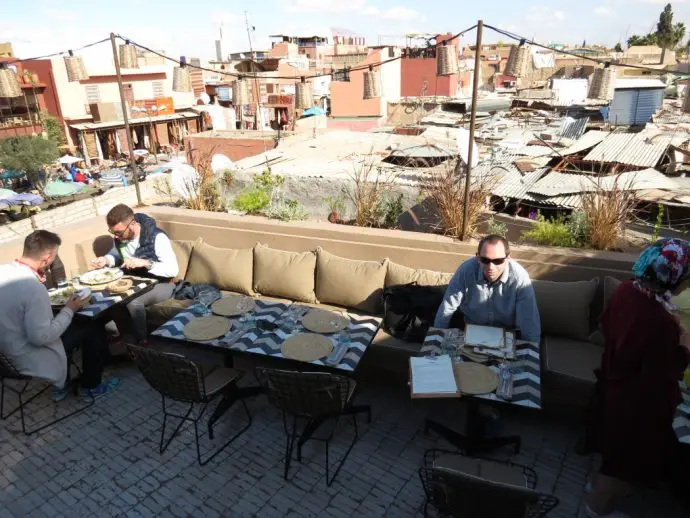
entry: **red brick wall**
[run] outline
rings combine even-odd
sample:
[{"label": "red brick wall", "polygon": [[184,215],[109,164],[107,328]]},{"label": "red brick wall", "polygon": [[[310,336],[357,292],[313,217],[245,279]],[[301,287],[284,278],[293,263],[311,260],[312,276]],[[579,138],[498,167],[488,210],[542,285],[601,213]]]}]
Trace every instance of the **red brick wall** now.
[{"label": "red brick wall", "polygon": [[423,95],[428,96],[456,96],[458,75],[444,76],[436,76],[436,60],[432,58],[404,58],[401,62],[401,79],[402,81],[401,92],[402,97],[414,97],[421,96],[425,80],[427,83],[427,88]]},{"label": "red brick wall", "polygon": [[10,137],[25,136],[31,136],[33,132],[37,135],[41,135],[43,129],[40,125],[28,126],[20,126],[8,128],[0,128],[0,141]]},{"label": "red brick wall", "polygon": [[257,138],[253,139],[247,138],[229,138],[195,137],[194,136],[185,138],[185,146],[187,150],[187,158],[190,163],[194,164],[200,155],[211,154],[211,156],[218,154],[223,154],[234,162],[246,158],[257,155],[274,148],[274,142],[272,138],[267,138],[263,139]]}]

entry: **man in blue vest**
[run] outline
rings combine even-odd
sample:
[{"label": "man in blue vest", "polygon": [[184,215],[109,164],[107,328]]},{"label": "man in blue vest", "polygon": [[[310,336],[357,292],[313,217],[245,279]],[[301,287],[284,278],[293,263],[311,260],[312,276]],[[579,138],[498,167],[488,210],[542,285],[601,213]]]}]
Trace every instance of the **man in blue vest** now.
[{"label": "man in blue vest", "polygon": [[132,318],[135,338],[139,342],[145,342],[147,335],[145,307],[170,299],[174,288],[173,279],[179,274],[179,266],[169,238],[156,224],[154,219],[144,214],[135,214],[131,208],[123,204],[119,204],[111,209],[105,218],[110,232],[114,237],[114,246],[107,254],[92,261],[92,265],[97,268],[118,266],[130,275],[154,278],[160,281],[152,290],[134,300],[127,307]]}]

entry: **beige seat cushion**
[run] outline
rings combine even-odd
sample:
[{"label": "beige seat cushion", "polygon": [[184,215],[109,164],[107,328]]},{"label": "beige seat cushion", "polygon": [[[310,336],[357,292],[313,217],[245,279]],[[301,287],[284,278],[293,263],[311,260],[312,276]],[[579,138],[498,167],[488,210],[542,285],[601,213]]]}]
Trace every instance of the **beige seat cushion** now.
[{"label": "beige seat cushion", "polygon": [[385,282],[385,287],[408,284],[415,282],[420,285],[433,286],[445,285],[449,283],[453,275],[452,273],[445,273],[423,269],[416,269],[405,266],[389,261]]},{"label": "beige seat cushion", "polygon": [[589,281],[559,282],[540,280],[532,280],[541,320],[542,334],[548,334],[586,341],[590,333],[590,306],[597,290],[598,277]]},{"label": "beige seat cushion", "polygon": [[547,335],[544,340],[545,366],[547,371],[563,376],[594,384],[596,380],[593,370],[600,366],[603,349],[598,345],[585,341],[579,341],[566,338]]},{"label": "beige seat cushion", "polygon": [[186,274],[185,280],[195,284],[212,284],[222,290],[234,291],[240,293],[250,295],[254,294],[252,287],[253,279],[253,249],[229,249],[213,247],[204,242],[194,245]]},{"label": "beige seat cushion", "polygon": [[282,297],[296,301],[312,303],[316,303],[315,283],[316,254],[311,251],[300,253],[272,249],[263,244],[257,244],[254,250],[253,288],[255,292],[265,295],[276,297]]},{"label": "beige seat cushion", "polygon": [[382,296],[387,268],[388,260],[382,262],[354,260],[342,258],[329,253],[319,247],[317,251],[316,280],[316,296],[320,303],[329,303],[359,310],[373,314],[380,314],[382,310]]},{"label": "beige seat cushion", "polygon": [[176,279],[185,279],[186,274],[193,248],[194,248],[195,244],[201,244],[203,238],[198,238],[198,241],[171,240],[172,248],[177,260],[179,271]]},{"label": "beige seat cushion", "polygon": [[[619,279],[608,276],[604,277],[603,309],[606,308],[611,297],[620,285],[622,281]],[[589,341],[601,346],[604,346],[605,340],[602,332],[597,321],[597,329],[589,336]]]},{"label": "beige seat cushion", "polygon": [[372,341],[372,346],[379,349],[380,347],[388,349],[392,351],[406,353],[410,355],[418,355],[421,351],[422,344],[413,342],[408,342],[397,338],[391,335],[381,328],[380,328]]}]

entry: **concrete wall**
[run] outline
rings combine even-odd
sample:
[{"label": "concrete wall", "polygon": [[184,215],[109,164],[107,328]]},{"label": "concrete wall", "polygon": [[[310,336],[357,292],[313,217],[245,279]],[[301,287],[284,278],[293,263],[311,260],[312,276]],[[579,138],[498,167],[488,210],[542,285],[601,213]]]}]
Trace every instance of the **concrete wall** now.
[{"label": "concrete wall", "polygon": [[405,97],[432,96],[436,95],[454,97],[457,93],[458,78],[457,74],[448,76],[437,76],[436,59],[432,58],[403,58],[401,62],[402,85],[401,96]]},{"label": "concrete wall", "polygon": [[185,146],[187,150],[187,158],[190,163],[194,163],[201,154],[210,153],[211,155],[222,154],[234,162],[246,158],[260,154],[275,147],[273,131],[255,132],[230,131],[224,132],[217,132],[212,131],[185,137]]},{"label": "concrete wall", "polygon": [[[345,117],[382,116],[385,112],[382,108],[381,98],[367,99],[363,99],[364,69],[350,72],[350,82],[338,81],[331,82],[331,117]],[[357,65],[357,67],[380,62],[382,59],[382,50],[375,50],[362,62]]]}]

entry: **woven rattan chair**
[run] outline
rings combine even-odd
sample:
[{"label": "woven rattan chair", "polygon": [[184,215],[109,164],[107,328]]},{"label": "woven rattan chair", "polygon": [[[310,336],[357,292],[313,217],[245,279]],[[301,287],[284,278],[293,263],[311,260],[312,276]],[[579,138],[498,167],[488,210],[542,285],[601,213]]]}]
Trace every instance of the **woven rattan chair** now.
[{"label": "woven rattan chair", "polygon": [[[329,487],[341,469],[358,438],[357,414],[366,412],[369,423],[371,420],[370,407],[353,406],[351,402],[356,386],[355,381],[343,376],[322,372],[301,372],[257,367],[256,372],[257,377],[267,396],[270,403],[283,412],[283,422],[287,438],[286,445],[284,479],[287,480],[293,451],[297,440],[297,461],[301,462],[302,447],[308,439],[323,440],[326,444],[326,482]],[[325,438],[317,438],[312,435],[324,421],[331,419],[339,420],[343,415],[352,415],[355,435],[351,443],[337,467],[331,478],[329,474],[329,445],[337,426],[333,426]],[[306,420],[304,427],[298,432],[298,419]],[[290,416],[293,422],[289,426]]]},{"label": "woven rattan chair", "polygon": [[426,498],[424,512],[426,516],[430,504],[440,516],[459,517],[480,516],[484,518],[543,518],[558,505],[559,501],[556,497],[536,491],[537,475],[531,468],[507,462],[466,457],[454,452],[433,449],[425,452],[424,467],[420,468],[419,473]]},{"label": "woven rattan chair", "polygon": [[[40,426],[32,430],[27,430],[25,419],[25,407],[48,390],[53,385],[49,384],[26,400],[22,398],[33,381],[40,382],[45,382],[42,380],[21,374],[6,355],[0,354],[0,419],[4,420],[15,414],[19,410],[21,420],[22,430],[24,434],[31,435],[40,431],[68,418],[80,413],[93,404],[94,400],[90,398],[86,404],[62,416]],[[4,413],[5,389],[15,394],[18,399],[18,406],[7,414]],[[15,381],[21,388],[17,388],[11,384],[6,383],[8,380]],[[74,364],[70,362],[68,365],[68,370],[73,366],[79,371],[78,367]],[[76,393],[77,388],[75,384],[74,388]]]},{"label": "woven rattan chair", "polygon": [[[166,450],[185,422],[191,421],[194,426],[197,456],[200,465],[205,465],[248,429],[252,421],[251,415],[245,401],[239,399],[247,415],[248,422],[226,442],[207,458],[202,461],[199,439],[198,424],[204,415],[209,404],[219,396],[223,396],[218,406],[224,405],[226,411],[231,405],[232,394],[236,383],[241,377],[241,373],[233,369],[225,368],[217,368],[204,376],[201,366],[181,355],[127,344],[130,355],[148,383],[161,394],[164,417],[159,447],[160,454]],[[185,415],[169,412],[166,406],[166,398],[190,405]],[[166,426],[168,417],[179,418],[180,422],[166,442],[165,437]],[[213,424],[217,418],[215,414],[208,421],[209,439],[214,440]],[[202,408],[195,417],[191,417],[193,411],[199,404]]]}]

